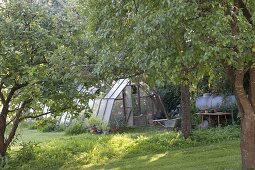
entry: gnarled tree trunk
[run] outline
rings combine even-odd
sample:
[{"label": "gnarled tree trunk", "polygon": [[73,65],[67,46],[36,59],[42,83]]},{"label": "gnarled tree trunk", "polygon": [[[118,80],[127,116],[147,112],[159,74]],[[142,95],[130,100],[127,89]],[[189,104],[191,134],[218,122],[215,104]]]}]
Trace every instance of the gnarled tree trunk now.
[{"label": "gnarled tree trunk", "polygon": [[241,113],[241,141],[240,145],[241,145],[242,166],[243,170],[255,169],[255,108],[254,110],[255,102],[255,85],[254,87],[255,79],[255,70],[252,68],[250,68],[250,88],[248,96],[246,94],[243,84],[244,73],[244,69],[237,69],[235,72],[235,83],[234,85],[235,89],[236,97],[240,104],[239,108],[242,108],[243,113]]},{"label": "gnarled tree trunk", "polygon": [[[255,169],[255,69],[251,67],[253,63],[249,63],[247,68],[242,67],[238,68],[228,67],[226,70],[229,78],[234,84],[235,94],[237,101],[239,111],[241,118],[241,144],[242,169],[245,170]],[[233,0],[235,6],[232,10],[231,17],[232,17],[231,24],[231,31],[234,36],[239,35],[240,31],[238,27],[238,20],[237,16],[241,9],[244,16],[251,25],[253,25],[252,16],[250,12],[243,1],[244,0]],[[245,69],[250,69],[249,70],[249,75],[250,79],[249,84],[250,82],[248,97],[245,91],[243,84],[244,84],[244,79]],[[236,47],[234,52],[239,53],[238,49]],[[245,63],[242,64],[245,65]]]}]

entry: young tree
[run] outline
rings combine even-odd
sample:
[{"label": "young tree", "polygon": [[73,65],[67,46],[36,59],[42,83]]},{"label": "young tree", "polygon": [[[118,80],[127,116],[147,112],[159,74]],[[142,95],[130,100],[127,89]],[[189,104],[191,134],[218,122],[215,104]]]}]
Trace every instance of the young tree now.
[{"label": "young tree", "polygon": [[[78,113],[86,107],[88,92],[80,87],[84,86],[88,87],[93,82],[85,67],[89,62],[84,53],[84,49],[88,46],[81,31],[84,26],[84,21],[73,7],[62,7],[62,10],[55,10],[54,7],[46,3],[27,1],[10,0],[5,2],[1,7],[0,16],[0,118],[0,156],[4,157],[8,148],[14,137],[19,124],[22,121],[29,118],[36,118],[48,114],[56,116],[60,113],[66,111],[70,111],[70,113]],[[7,134],[7,128],[10,129]]]}]

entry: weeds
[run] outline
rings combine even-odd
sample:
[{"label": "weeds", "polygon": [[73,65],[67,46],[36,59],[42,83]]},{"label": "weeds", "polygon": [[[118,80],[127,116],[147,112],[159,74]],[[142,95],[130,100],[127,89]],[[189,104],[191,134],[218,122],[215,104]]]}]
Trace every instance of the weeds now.
[{"label": "weeds", "polygon": [[[222,141],[228,141],[239,138],[239,126],[229,126],[224,128],[218,128],[198,130],[194,131],[191,137],[186,140],[183,137],[181,133],[177,132],[151,131],[141,130],[140,128],[139,132],[107,135],[102,135],[84,134],[61,139],[52,140],[49,142],[40,144],[41,147],[37,147],[32,144],[23,145],[22,149],[17,153],[12,154],[24,155],[26,156],[20,156],[12,157],[12,163],[19,169],[57,169],[61,167],[68,167],[70,163],[74,167],[79,165],[102,164],[106,163],[108,160],[132,157],[142,154],[155,154],[164,152],[174,150],[199,146],[200,147],[204,145],[221,142]],[[77,125],[78,129],[81,127]]]}]

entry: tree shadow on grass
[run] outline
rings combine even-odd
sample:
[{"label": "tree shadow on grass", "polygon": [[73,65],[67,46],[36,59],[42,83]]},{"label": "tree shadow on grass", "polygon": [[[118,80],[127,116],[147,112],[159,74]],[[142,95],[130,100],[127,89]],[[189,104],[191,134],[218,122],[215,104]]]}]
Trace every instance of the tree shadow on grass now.
[{"label": "tree shadow on grass", "polygon": [[[157,151],[145,152],[139,153],[132,150],[128,152],[121,157],[105,162],[104,164],[88,166],[84,166],[83,169],[116,169],[114,170],[121,169],[160,169],[160,170],[164,169],[168,170],[169,169],[180,170],[184,169],[195,170],[204,169],[202,170],[211,169],[219,170],[228,169],[240,169],[240,150],[236,147],[240,144],[237,141],[231,142],[221,143],[205,146],[200,146],[183,149],[176,149],[165,151]],[[147,143],[140,143],[140,144],[136,146],[137,151],[142,151],[138,149],[142,145]]]}]

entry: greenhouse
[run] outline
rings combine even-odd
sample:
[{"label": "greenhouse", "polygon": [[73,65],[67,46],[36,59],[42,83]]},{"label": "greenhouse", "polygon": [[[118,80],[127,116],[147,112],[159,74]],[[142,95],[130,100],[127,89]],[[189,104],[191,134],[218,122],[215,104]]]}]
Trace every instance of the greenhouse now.
[{"label": "greenhouse", "polygon": [[152,121],[158,113],[162,113],[162,106],[159,101],[159,96],[157,96],[155,92],[149,90],[149,86],[142,82],[136,83],[131,82],[129,79],[119,79],[104,96],[105,97],[95,99],[89,101],[89,105],[92,110],[94,115],[95,115],[103,121],[111,126],[121,126],[125,125],[130,126],[141,126],[146,125],[152,123]]}]

